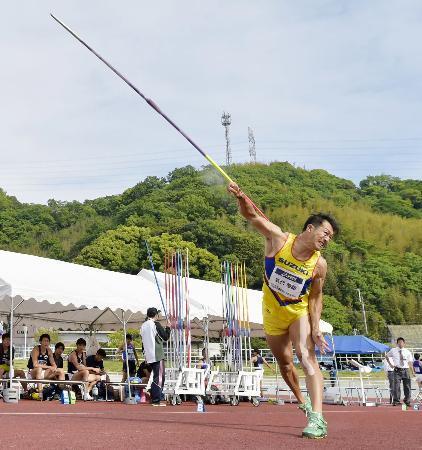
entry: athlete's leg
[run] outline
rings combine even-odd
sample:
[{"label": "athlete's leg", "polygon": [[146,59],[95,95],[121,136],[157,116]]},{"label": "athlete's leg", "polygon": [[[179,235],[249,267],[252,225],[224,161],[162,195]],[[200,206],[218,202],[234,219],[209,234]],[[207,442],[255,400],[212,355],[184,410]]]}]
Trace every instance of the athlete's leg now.
[{"label": "athlete's leg", "polygon": [[96,374],[89,374],[88,381],[89,382],[88,385],[87,392],[90,393],[92,389],[97,382],[101,380],[101,376]]},{"label": "athlete's leg", "polygon": [[121,383],[122,383],[126,382],[127,376],[127,368],[125,364],[125,362],[123,362],[122,377]]},{"label": "athlete's leg", "polygon": [[72,377],[72,381],[82,381],[87,382],[89,377],[89,371],[84,369],[85,370],[79,370],[78,372],[74,373]]},{"label": "athlete's leg", "polygon": [[48,380],[52,380],[56,379],[56,372],[51,369],[45,369],[44,372],[44,379]]},{"label": "athlete's leg", "polygon": [[291,340],[290,341],[289,332],[284,334],[275,336],[266,334],[266,339],[270,349],[277,361],[280,368],[280,373],[300,404],[304,404],[304,398],[300,390],[298,374],[293,362],[293,356]]},{"label": "athlete's leg", "polygon": [[56,379],[61,381],[64,380],[65,380],[65,376],[64,369],[58,368],[56,370]]},{"label": "athlete's leg", "polygon": [[[43,370],[41,367],[37,367],[32,369],[30,375],[31,373],[31,378],[36,380],[43,379]],[[37,384],[37,388],[38,392],[42,392],[43,388],[42,384]]]},{"label": "athlete's leg", "polygon": [[88,370],[84,369],[85,370],[80,370],[73,374],[72,379],[72,381],[83,381],[84,383],[84,387],[82,391],[83,396],[85,396],[88,392],[88,383],[89,375],[90,375]]},{"label": "athlete's leg", "polygon": [[315,345],[312,339],[311,332],[311,328],[309,316],[305,315],[300,318],[291,324],[289,328],[289,334],[295,348],[297,357],[300,361],[306,376],[306,384],[311,400],[313,412],[322,413],[323,378],[315,354]]},{"label": "athlete's leg", "polygon": [[[26,376],[24,371],[20,369],[15,369],[14,373],[14,377],[17,378],[26,379]],[[25,391],[27,391],[28,390],[27,385],[28,383],[21,381],[20,383]],[[1,375],[0,377],[1,379]]]}]

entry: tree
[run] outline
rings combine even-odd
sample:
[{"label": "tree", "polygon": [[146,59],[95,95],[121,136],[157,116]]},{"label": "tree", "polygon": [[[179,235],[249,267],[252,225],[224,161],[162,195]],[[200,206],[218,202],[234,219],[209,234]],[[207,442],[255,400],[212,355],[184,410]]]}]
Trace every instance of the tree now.
[{"label": "tree", "polygon": [[110,230],[103,234],[89,245],[81,250],[80,254],[73,261],[77,263],[87,265],[93,267],[128,273],[135,273],[139,272],[141,255],[140,244],[145,239],[150,239],[150,230],[146,228],[141,228],[134,226],[121,226],[114,230]]},{"label": "tree", "polygon": [[336,298],[329,295],[324,295],[323,302],[322,319],[326,321],[332,325],[335,334],[343,334],[347,335],[352,333],[352,327],[350,323],[350,317],[349,310],[339,302]]},{"label": "tree", "polygon": [[50,336],[50,340],[51,344],[56,344],[59,340],[59,331],[55,329],[51,328],[47,328],[41,327],[36,330],[36,331],[33,338],[35,343],[39,343],[39,339],[42,334],[49,334]]},{"label": "tree", "polygon": [[[106,345],[107,348],[119,348],[125,341],[125,336],[122,328],[121,329],[108,334],[108,342]],[[142,340],[138,329],[134,329],[130,328],[131,329],[127,329],[127,334],[131,334],[134,340],[134,344],[136,348],[142,348]]]}]

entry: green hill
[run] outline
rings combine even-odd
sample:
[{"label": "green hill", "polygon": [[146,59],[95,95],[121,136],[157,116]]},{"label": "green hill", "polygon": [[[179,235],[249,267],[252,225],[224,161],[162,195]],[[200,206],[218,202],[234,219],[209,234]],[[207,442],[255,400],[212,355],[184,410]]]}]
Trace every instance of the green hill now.
[{"label": "green hill", "polygon": [[[4,249],[50,257],[128,273],[136,273],[141,267],[148,267],[143,240],[149,238],[158,270],[162,268],[163,251],[167,248],[186,246],[190,248],[192,276],[219,281],[219,262],[224,258],[247,261],[250,288],[261,288],[263,241],[237,213],[237,204],[227,193],[221,178],[208,166],[200,171],[189,166],[172,171],[166,178],[149,177],[121,194],[80,203],[50,200],[47,206],[22,203],[0,191],[0,247]],[[353,329],[364,330],[356,289],[360,288],[366,304],[370,334],[375,338],[384,338],[385,324],[422,323],[421,299],[422,285],[422,181],[402,180],[385,175],[365,178],[357,188],[351,181],[336,177],[322,170],[307,171],[284,163],[277,162],[266,165],[260,164],[233,165],[227,169],[230,174],[276,224],[284,230],[299,232],[309,213],[319,211],[331,212],[341,224],[342,232],[324,253],[330,267],[326,284],[324,317],[335,325],[336,331],[350,333]]]}]

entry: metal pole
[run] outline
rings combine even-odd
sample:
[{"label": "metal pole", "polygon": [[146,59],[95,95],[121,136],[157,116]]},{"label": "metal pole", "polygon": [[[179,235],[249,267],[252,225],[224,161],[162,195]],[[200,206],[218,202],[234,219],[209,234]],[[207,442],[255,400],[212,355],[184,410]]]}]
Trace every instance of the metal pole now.
[{"label": "metal pole", "polygon": [[359,288],[355,289],[357,290],[359,298],[359,300],[361,304],[363,317],[365,329],[365,334],[368,335],[368,331],[366,315],[365,307],[363,299],[361,295],[361,292]]},{"label": "metal pole", "polygon": [[26,360],[27,356],[27,337],[28,327],[26,326],[23,327],[24,333],[24,357]]},{"label": "metal pole", "polygon": [[131,392],[130,375],[129,364],[128,355],[128,351],[126,335],[126,322],[124,319],[124,313],[122,309],[122,319],[124,335],[125,350],[126,358],[126,367],[127,377],[128,387],[129,397],[129,401],[131,401],[132,397]]},{"label": "metal pole", "polygon": [[127,320],[126,321],[124,316],[125,312],[122,308],[122,319],[112,310],[110,309],[111,313],[123,324],[124,339],[126,356],[126,366],[127,378],[129,394],[129,404],[133,404],[132,401],[130,377],[128,358],[128,352],[126,336],[126,324],[129,320],[133,314],[133,313],[129,316]]},{"label": "metal pole", "polygon": [[11,390],[12,386],[12,380],[14,376],[13,359],[13,320],[14,304],[14,300],[12,295],[11,297],[11,303],[10,324],[9,328],[10,336],[9,357],[10,358],[9,363],[9,374],[10,382],[9,387]]}]

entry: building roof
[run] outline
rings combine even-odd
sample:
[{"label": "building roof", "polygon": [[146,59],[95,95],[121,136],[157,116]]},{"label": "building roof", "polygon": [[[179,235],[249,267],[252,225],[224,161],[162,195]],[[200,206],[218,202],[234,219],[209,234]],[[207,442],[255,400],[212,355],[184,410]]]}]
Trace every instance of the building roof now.
[{"label": "building roof", "polygon": [[422,347],[422,325],[387,325],[388,333],[391,344],[395,344],[398,337],[403,337],[406,341],[406,345],[409,347]]}]

